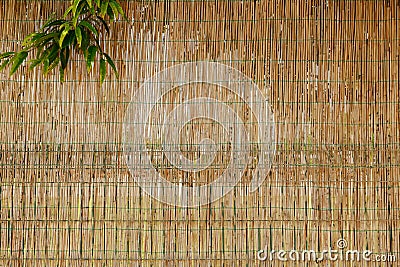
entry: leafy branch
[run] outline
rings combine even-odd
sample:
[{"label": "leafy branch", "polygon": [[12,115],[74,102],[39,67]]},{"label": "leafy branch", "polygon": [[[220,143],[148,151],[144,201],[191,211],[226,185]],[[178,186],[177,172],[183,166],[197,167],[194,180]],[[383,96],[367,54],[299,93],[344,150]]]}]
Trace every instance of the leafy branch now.
[{"label": "leafy branch", "polygon": [[109,33],[109,28],[108,21],[115,21],[121,15],[127,22],[128,20],[118,0],[72,0],[71,4],[65,12],[62,18],[50,17],[39,30],[28,35],[22,42],[22,49],[16,52],[7,52],[0,54],[0,71],[11,64],[9,75],[12,76],[27,58],[29,53],[36,52],[35,57],[28,62],[29,71],[41,65],[45,75],[58,66],[60,74],[60,81],[64,83],[64,75],[73,50],[84,55],[87,71],[91,72],[95,59],[98,57],[100,61],[100,82],[103,83],[107,73],[106,64],[110,65],[118,79],[118,71],[113,61],[109,55],[104,52],[100,44],[100,38],[103,32]]}]

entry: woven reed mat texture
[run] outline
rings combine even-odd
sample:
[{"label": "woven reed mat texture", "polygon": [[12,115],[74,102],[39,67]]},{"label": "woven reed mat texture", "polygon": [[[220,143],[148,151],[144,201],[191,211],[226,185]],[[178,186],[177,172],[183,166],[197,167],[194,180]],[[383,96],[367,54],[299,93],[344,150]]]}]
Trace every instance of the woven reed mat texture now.
[{"label": "woven reed mat texture", "polygon": [[[398,1],[179,1],[120,1],[133,25],[121,20],[111,25],[111,34],[103,38],[104,49],[114,58],[121,77],[109,75],[103,86],[99,85],[98,62],[90,75],[86,71],[82,55],[73,55],[63,84],[59,84],[57,70],[44,77],[40,69],[28,72],[25,67],[10,78],[7,71],[0,74],[0,266],[315,266],[314,262],[300,259],[283,262],[274,254],[274,260],[260,258],[260,250],[267,254],[274,250],[296,251],[338,249],[338,240],[345,239],[347,249],[372,252],[371,261],[323,260],[323,266],[383,266],[373,258],[380,255],[399,257],[400,96],[399,92],[400,6]],[[124,157],[123,133],[125,113],[134,94],[145,80],[160,71],[178,64],[197,61],[218,62],[235,68],[247,76],[258,86],[273,112],[275,131],[274,139],[275,154],[261,186],[254,192],[245,192],[252,177],[248,169],[232,191],[212,203],[197,207],[182,207],[166,204],[146,194],[134,179],[140,179],[141,173],[129,170]],[[0,51],[17,49],[24,36],[36,29],[54,12],[61,16],[69,1],[32,1],[2,0],[0,4]],[[208,170],[186,176],[169,165],[155,138],[147,146],[156,170],[174,185],[185,186],[206,185],[224,172],[232,147],[217,152],[215,160]],[[185,130],[180,153],[193,160],[198,153],[199,136],[224,139],[229,132],[213,121],[198,119]],[[229,91],[199,84],[190,90],[191,97],[215,95],[228,102],[237,102],[237,112],[247,117],[250,109]],[[157,100],[160,107],[170,110],[185,97],[178,89]],[[397,266],[390,262],[386,266]]]}]

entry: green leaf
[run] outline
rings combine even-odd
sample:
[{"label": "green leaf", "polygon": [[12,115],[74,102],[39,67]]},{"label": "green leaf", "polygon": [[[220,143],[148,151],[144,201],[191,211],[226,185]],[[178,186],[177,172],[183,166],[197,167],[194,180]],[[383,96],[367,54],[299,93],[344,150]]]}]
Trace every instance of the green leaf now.
[{"label": "green leaf", "polygon": [[64,30],[63,31],[60,36],[59,42],[59,46],[62,47],[63,42],[65,38],[69,32],[70,28],[70,27],[69,23],[68,25],[66,25]]},{"label": "green leaf", "polygon": [[45,75],[46,75],[58,65],[60,61],[60,58],[58,57],[53,61],[55,62],[51,63],[49,67],[45,73]]},{"label": "green leaf", "polygon": [[29,70],[32,70],[38,65],[42,62],[41,59],[34,59],[30,60],[30,63]]},{"label": "green leaf", "polygon": [[116,6],[116,3],[112,1],[111,2],[110,0],[109,5],[111,8],[113,14],[112,18],[115,19],[119,18],[118,17],[119,12]]},{"label": "green leaf", "polygon": [[73,16],[75,17],[77,12],[76,13],[79,4],[81,0],[74,0],[72,7]]},{"label": "green leaf", "polygon": [[103,18],[105,18],[105,16],[107,13],[108,6],[109,2],[108,0],[104,1],[102,1],[100,11],[100,16]]},{"label": "green leaf", "polygon": [[97,15],[97,19],[100,20],[100,21],[103,25],[107,33],[109,33],[109,27],[107,23],[102,17],[98,16]]},{"label": "green leaf", "polygon": [[70,45],[75,43],[76,45],[76,39],[75,30],[71,27],[70,27],[68,32],[66,36],[65,36],[62,44],[62,48],[67,47],[65,46],[70,46]]},{"label": "green leaf", "polygon": [[12,60],[13,62],[13,64],[10,71],[10,76],[14,74],[23,62],[27,57],[28,56],[28,52],[24,51],[21,51],[14,56]]},{"label": "green leaf", "polygon": [[76,44],[77,41],[76,40],[75,31],[70,31],[64,40],[62,48],[64,48],[74,44]]},{"label": "green leaf", "polygon": [[42,30],[47,30],[52,27],[54,26],[58,26],[61,25],[67,21],[63,19],[56,20],[52,19],[48,21],[42,28]]},{"label": "green leaf", "polygon": [[54,49],[59,47],[57,43],[53,43],[53,44],[47,47],[46,48],[41,55],[40,58],[42,61],[43,62],[45,58],[48,58],[53,51],[54,54]]},{"label": "green leaf", "polygon": [[98,48],[97,46],[93,46],[93,45],[89,47],[87,52],[86,55],[86,65],[89,73],[93,65]]},{"label": "green leaf", "polygon": [[36,37],[32,39],[30,43],[26,42],[24,45],[24,49],[27,50],[31,48],[35,48],[39,50],[38,51],[40,54],[46,44],[57,39],[60,33],[58,32],[52,32],[54,33],[44,34],[38,35],[36,39]]},{"label": "green leaf", "polygon": [[117,78],[119,77],[119,75],[116,67],[113,61],[109,55],[105,53],[102,54],[106,57],[107,62],[112,68]]},{"label": "green leaf", "polygon": [[42,25],[41,30],[45,29],[47,27],[49,27],[47,26],[55,20],[53,17],[51,17]]},{"label": "green leaf", "polygon": [[0,66],[0,71],[1,71],[7,66],[10,61],[10,59],[6,59]]},{"label": "green leaf", "polygon": [[[43,62],[46,57],[48,57],[51,52],[51,51],[54,47],[54,44],[50,45],[52,46],[46,47],[47,48],[42,51],[42,52],[37,55],[37,59],[41,61],[39,62]],[[58,44],[55,45],[58,47]]]},{"label": "green leaf", "polygon": [[53,45],[51,50],[50,51],[49,55],[46,57],[50,60],[49,61],[50,66],[56,59],[57,57],[58,59],[59,54],[59,50],[60,50],[58,46],[57,45]]},{"label": "green leaf", "polygon": [[[115,0],[111,0],[110,3],[110,4],[113,8],[113,10],[117,10],[119,14],[121,14],[125,20],[128,20],[128,18],[127,18],[123,9],[120,4],[116,1]],[[115,11],[114,12],[115,14]]]},{"label": "green leaf", "polygon": [[76,28],[77,27],[77,23],[79,18],[79,15],[77,15],[73,17],[72,21],[72,25]]},{"label": "green leaf", "polygon": [[15,54],[15,52],[7,52],[0,54],[0,60],[7,58]]},{"label": "green leaf", "polygon": [[63,68],[60,66],[59,70],[60,76],[60,81],[62,84],[65,80],[64,79],[65,74],[64,76],[64,72],[65,73]]},{"label": "green leaf", "polygon": [[62,30],[64,28],[70,27],[70,23],[71,22],[68,21],[64,22],[61,26],[60,24],[59,30]]},{"label": "green leaf", "polygon": [[82,36],[82,40],[81,49],[82,51],[86,51],[90,43],[90,40],[89,35],[85,29],[81,29]]},{"label": "green leaf", "polygon": [[59,45],[52,45],[51,48],[49,55],[47,57],[49,60],[50,65],[58,56],[60,49],[58,46]]},{"label": "green leaf", "polygon": [[111,0],[110,4],[114,5],[117,10],[118,10],[119,14],[124,14],[123,8],[121,6],[117,1],[113,0]]},{"label": "green leaf", "polygon": [[85,58],[87,70],[91,71],[98,53],[101,54],[100,60],[100,82],[104,83],[107,73],[107,63],[111,66],[116,76],[118,77],[117,69],[113,61],[107,54],[103,53],[100,45],[99,36],[101,30],[109,32],[109,27],[108,18],[113,20],[122,15],[126,18],[124,11],[119,0],[70,0],[70,5],[63,14],[63,17],[59,18],[53,13],[52,17],[45,22],[41,29],[26,36],[22,43],[23,49],[17,53],[11,52],[0,54],[0,70],[2,70],[7,66],[11,64],[10,75],[13,75],[28,57],[28,53],[33,49],[36,58],[30,60],[28,65],[30,70],[42,64],[43,68],[43,73],[46,74],[54,68],[60,66],[60,81],[64,82],[64,74],[69,62],[70,52],[71,46],[78,50],[83,52]]},{"label": "green leaf", "polygon": [[82,21],[78,24],[85,27],[91,31],[96,37],[98,36],[98,32],[95,27],[88,22],[86,21]]},{"label": "green leaf", "polygon": [[61,66],[64,70],[67,65],[67,60],[64,53],[65,53],[65,50],[63,50],[60,52],[60,56]]},{"label": "green leaf", "polygon": [[106,62],[102,57],[100,60],[100,82],[102,85],[105,79],[106,73]]},{"label": "green leaf", "polygon": [[75,14],[72,19],[72,23],[75,28],[76,28],[76,26],[80,16],[81,16],[84,9],[86,5],[85,3],[87,2],[81,2],[78,7],[75,13]]},{"label": "green leaf", "polygon": [[53,32],[51,33],[47,33],[49,34],[42,35],[42,37],[35,39],[35,41],[31,45],[36,47],[44,44],[51,40],[54,40],[56,36],[57,37],[58,37],[60,33],[58,32]]},{"label": "green leaf", "polygon": [[[66,63],[68,63],[70,56],[70,50],[68,46],[65,51]],[[65,66],[66,68],[66,65]]]},{"label": "green leaf", "polygon": [[68,15],[72,10],[74,6],[70,6],[65,12],[63,16],[65,19]]},{"label": "green leaf", "polygon": [[35,33],[32,33],[25,37],[24,40],[23,40],[21,45],[24,47],[25,47],[32,44],[32,42],[33,42],[43,35],[42,33],[38,33],[34,32]]},{"label": "green leaf", "polygon": [[67,47],[61,51],[60,54],[60,59],[62,68],[65,69],[67,66],[69,60],[70,52],[69,48]]},{"label": "green leaf", "polygon": [[80,27],[76,27],[75,29],[75,33],[77,40],[77,44],[78,42],[79,47],[81,47],[82,41],[82,35]]},{"label": "green leaf", "polygon": [[44,60],[43,65],[45,75],[48,71],[49,65],[49,59],[46,57]]},{"label": "green leaf", "polygon": [[107,14],[113,22],[114,20],[115,22],[115,18],[112,8],[109,6],[107,10]]}]

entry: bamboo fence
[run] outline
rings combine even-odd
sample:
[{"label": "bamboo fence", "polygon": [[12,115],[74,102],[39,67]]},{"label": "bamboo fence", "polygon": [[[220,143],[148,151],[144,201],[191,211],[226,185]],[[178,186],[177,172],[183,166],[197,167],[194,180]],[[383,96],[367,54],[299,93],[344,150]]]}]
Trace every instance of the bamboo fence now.
[{"label": "bamboo fence", "polygon": [[[96,65],[93,73],[87,75],[81,55],[75,55],[66,75],[64,84],[59,84],[57,71],[43,78],[39,69],[29,72],[24,67],[10,79],[7,72],[0,73],[0,266],[315,266],[313,262],[260,261],[257,257],[258,250],[321,250],[331,247],[341,238],[347,240],[348,248],[361,250],[370,249],[374,254],[394,254],[400,261],[400,208],[399,204],[400,134],[399,56],[400,52],[400,3],[394,0],[344,1],[282,1],[278,0],[232,1],[175,1],[121,1],[132,25],[121,20],[112,25],[110,36],[104,37],[103,45],[116,61],[121,77],[117,80],[110,75],[103,86],[99,85]],[[271,170],[262,185],[256,192],[247,195],[242,192],[249,179],[245,176],[231,193],[213,203],[200,207],[182,208],[164,204],[145,194],[135,182],[124,161],[121,141],[123,121],[128,104],[142,82],[156,72],[179,63],[208,59],[235,67],[252,79],[262,90],[271,105],[276,126],[276,151]],[[36,29],[54,12],[61,16],[69,2],[59,0],[37,1],[0,0],[0,52],[17,48],[25,35]],[[194,125],[187,133],[188,145],[181,149],[189,159],[195,157],[197,143],[192,134],[203,127],[210,138],[225,136],[219,127]],[[215,171],[205,172],[196,178],[199,183],[207,183],[223,170],[227,160],[223,150],[217,158]],[[320,263],[324,266],[383,266],[376,262],[351,262],[337,261]],[[201,88],[192,89],[193,95],[212,94],[216,91],[213,87]],[[178,174],[162,167],[158,170],[174,183]],[[173,101],[179,101],[174,92],[162,99],[166,107]],[[194,177],[188,176],[186,183],[190,185]],[[245,112],[246,108],[240,105],[236,108]],[[225,91],[219,97],[228,97]],[[384,263],[393,267],[397,263]]]}]

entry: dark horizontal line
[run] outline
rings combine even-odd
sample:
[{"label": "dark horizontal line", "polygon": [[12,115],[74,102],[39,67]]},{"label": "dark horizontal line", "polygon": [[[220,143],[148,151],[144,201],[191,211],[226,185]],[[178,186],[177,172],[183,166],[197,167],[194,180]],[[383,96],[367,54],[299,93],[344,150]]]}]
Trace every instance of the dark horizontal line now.
[{"label": "dark horizontal line", "polygon": [[[96,105],[101,104],[153,104],[157,104],[158,106],[176,104],[181,104],[178,102],[137,102],[133,100],[131,101],[110,100],[96,101],[67,101],[51,100],[29,101],[17,101],[0,99],[0,103],[15,104],[15,105],[26,104],[88,104],[92,104]],[[372,101],[368,102],[358,101],[331,102],[327,101],[307,101],[299,100],[293,101],[281,100],[277,100],[273,101],[269,100],[268,103],[271,104],[278,104],[282,105],[286,104],[291,105],[302,105],[306,104],[311,105],[319,105],[323,104],[328,105],[379,105],[396,104],[400,104],[400,101]],[[218,103],[230,104],[261,103],[265,103],[262,101],[225,101],[215,98]],[[201,101],[203,102],[190,103],[186,103],[186,105],[192,104],[207,103],[216,103],[215,101]]]},{"label": "dark horizontal line", "polygon": [[[317,84],[321,85],[322,83],[327,84],[343,84],[348,81],[342,80],[331,80],[320,79],[313,77],[308,80],[296,79],[258,79],[244,80],[243,84],[248,82],[249,83],[265,82],[270,83],[296,83],[313,84]],[[395,79],[381,80],[372,80],[358,79],[348,83],[351,84],[360,83],[360,91],[363,91],[364,84],[370,84],[374,85],[383,83],[387,83],[397,85],[400,81]],[[55,83],[59,84],[61,82],[57,79],[47,79],[37,80],[29,79],[31,80],[11,79],[0,79],[0,82],[17,82],[22,84],[39,83]],[[110,80],[105,80],[104,83],[143,83],[145,80],[121,80],[114,79]],[[65,80],[64,83],[81,83],[83,82],[87,84],[93,83],[97,83],[100,81],[98,80],[85,79],[84,81],[80,80]],[[172,81],[170,82],[158,82],[153,84],[175,84],[181,81]],[[214,80],[207,83],[216,82],[229,82],[226,80],[222,80],[218,81]],[[394,86],[393,88],[397,88],[400,86]],[[307,62],[312,62],[311,60],[307,60]],[[185,61],[188,62],[194,62],[192,61]],[[147,61],[150,63],[153,61]]]},{"label": "dark horizontal line", "polygon": [[[295,39],[273,38],[266,38],[262,39],[225,39],[203,40],[180,39],[170,40],[146,40],[136,39],[132,40],[120,39],[105,39],[100,42],[118,42],[118,43],[122,42],[131,43],[206,43],[229,42],[246,42],[250,43],[255,42],[271,42],[269,41],[294,43],[303,42],[333,42],[337,43],[356,42],[366,42],[364,43],[373,42],[384,42],[399,41],[400,38],[376,39],[324,39]],[[22,40],[14,39],[5,39],[1,40],[0,39],[0,43],[18,43]]]},{"label": "dark horizontal line", "polygon": [[[340,208],[323,208],[315,209],[309,208],[295,207],[275,206],[277,207],[260,205],[254,206],[248,205],[244,207],[235,206],[231,207],[227,206],[214,206],[205,208],[203,207],[185,207],[183,208],[177,207],[176,210],[188,210],[194,211],[205,210],[244,210],[275,209],[290,210],[294,211],[299,210],[316,210],[324,212],[327,211],[357,211],[361,210],[374,211],[388,211],[387,207],[380,208],[378,207],[369,208],[369,207],[362,206],[355,208],[348,208],[344,207]],[[153,206],[148,208],[139,206],[140,207],[122,207],[118,206],[118,209],[123,210],[135,210],[139,211],[148,210],[161,210],[166,211],[175,210],[175,209],[168,206],[164,208],[158,208]],[[77,209],[80,207],[68,206],[64,206],[48,205],[42,209],[66,209]],[[97,209],[115,209],[117,206],[114,205],[107,208],[103,206],[94,206],[90,208]],[[19,223],[21,219],[8,218],[4,221],[14,222]],[[5,209],[13,209],[19,206],[16,205],[12,206],[6,206]],[[392,206],[390,210],[399,210],[400,208],[396,208]],[[43,220],[48,221],[57,221],[59,220],[45,219]],[[88,209],[89,207],[84,206],[80,209]],[[23,206],[23,208],[32,208],[29,206]],[[142,196],[141,198],[146,198]],[[171,219],[170,221],[175,221]],[[336,221],[332,219],[331,221]]]},{"label": "dark horizontal line", "polygon": [[[275,230],[298,231],[304,231],[304,228],[296,228],[274,227],[263,228],[257,227],[236,227],[222,227],[218,228],[214,227],[211,230],[215,232],[220,231],[229,231],[258,230],[262,229],[269,230]],[[315,232],[369,232],[390,232],[394,233],[400,230],[400,228],[391,228],[391,230],[373,229],[307,229],[308,231]],[[89,228],[81,227],[62,228],[54,227],[35,227],[35,229],[42,230],[94,230],[116,230],[116,227],[97,228],[87,227]],[[132,231],[155,232],[168,232],[164,229],[157,229],[151,228],[149,229],[124,227],[125,228],[118,228],[117,231]],[[12,231],[29,230],[33,229],[33,227],[26,228],[13,226]],[[205,230],[205,228],[190,228],[190,231],[198,231]],[[177,230],[181,230],[187,233],[188,229],[186,227],[178,229],[171,229],[171,231]],[[3,227],[2,229],[8,230],[8,227]],[[391,220],[395,222],[395,219]]]},{"label": "dark horizontal line", "polygon": [[[335,189],[346,190],[350,189],[354,190],[356,189],[362,191],[368,189],[383,189],[387,190],[391,189],[400,188],[400,185],[396,186],[393,184],[399,184],[399,180],[384,180],[374,181],[352,180],[351,183],[358,184],[362,184],[362,187],[359,185],[351,187],[347,186],[335,186],[330,184],[338,184],[344,181],[317,181],[316,184],[310,183],[307,184],[303,181],[298,181],[290,183],[285,181],[279,183],[275,181],[270,181],[266,179],[264,183],[265,188],[299,188],[304,189],[305,187],[327,189]],[[154,188],[154,185],[148,186],[137,185],[134,179],[128,181],[120,182],[98,181],[92,181],[89,179],[86,181],[76,181],[40,182],[40,188],[76,188],[77,187],[82,188],[86,188],[118,186],[120,188],[137,189],[142,188]],[[0,183],[0,187],[4,190],[10,190],[10,188],[31,188],[36,187],[37,182],[27,181],[25,182],[12,180],[8,182],[4,181]],[[247,185],[240,185],[240,181],[239,185],[235,184],[233,189],[238,192],[249,189]],[[376,182],[377,186],[365,186],[366,183],[372,184]],[[226,187],[225,184],[223,186],[213,185],[213,187]],[[325,186],[319,185],[318,184],[329,184]],[[246,196],[244,192],[244,195],[238,195],[242,197]],[[291,185],[296,183],[299,185]]]},{"label": "dark horizontal line", "polygon": [[[373,19],[342,18],[325,18],[318,16],[313,16],[310,14],[312,16],[304,17],[279,17],[275,16],[253,19],[186,19],[170,19],[166,18],[165,20],[155,19],[144,20],[142,19],[134,20],[130,19],[130,22],[136,23],[147,22],[157,23],[184,22],[210,23],[221,22],[229,23],[230,22],[250,22],[273,21],[300,21],[323,22],[327,21],[330,22],[385,22],[390,22],[399,21],[400,18],[393,17],[389,18]],[[189,0],[168,0],[169,3],[174,2],[218,2],[254,2],[254,0],[195,0],[197,1]],[[0,22],[44,22],[48,20],[42,19],[0,19]],[[335,0],[332,2],[359,2],[359,0]],[[363,0],[363,2],[386,2],[386,0]],[[164,1],[155,0],[151,1],[147,1],[134,1],[137,2],[153,2],[164,3]],[[129,24],[125,20],[116,20],[115,23]],[[47,0],[50,2],[55,2],[52,0]],[[388,16],[391,13],[387,12]],[[31,1],[34,2],[39,2],[37,1]]]},{"label": "dark horizontal line", "polygon": [[[0,222],[5,222],[18,224],[29,223],[66,223],[64,222],[73,223],[91,223],[95,222],[96,224],[103,223],[156,223],[160,223],[203,222],[210,222],[210,219],[202,219],[198,218],[188,219],[142,219],[137,216],[132,215],[133,219],[128,220],[114,219],[92,219],[89,214],[88,216],[84,216],[88,219],[24,219],[19,218],[17,219],[12,218],[4,219],[0,219]],[[284,219],[261,219],[251,218],[252,222],[268,222],[272,223],[281,222],[317,222],[321,223],[326,222],[335,222],[335,219],[297,219],[299,218],[291,219],[286,218]],[[362,211],[367,210],[371,211],[388,210],[387,208],[377,209],[370,208],[366,209],[363,207],[356,209],[328,209],[302,208],[300,207],[295,210],[306,211],[335,211],[339,210],[344,211],[354,210]],[[347,219],[342,216],[342,222],[389,222],[393,221],[393,218],[381,219],[378,218],[374,219]],[[229,221],[226,219],[212,219],[212,222],[224,222],[228,224],[244,223],[246,224],[250,221],[247,219],[230,219]],[[18,227],[17,229],[45,229],[46,227],[36,225],[33,227]],[[94,228],[82,227],[85,229],[96,230],[96,231],[109,229],[111,228]],[[95,209],[116,209],[115,205],[114,207],[93,207]],[[63,210],[72,208],[63,206],[58,208]],[[92,209],[92,207],[79,207],[84,210]],[[2,226],[0,230],[8,230],[8,227]],[[63,230],[66,228],[58,228],[52,227],[49,229],[58,229]],[[391,211],[400,209],[391,207]],[[270,209],[270,207],[259,207],[265,209]],[[276,209],[286,209],[282,207],[276,207]],[[150,209],[142,208],[141,210],[154,210]],[[26,211],[27,207],[23,206],[24,210]],[[47,207],[48,210],[53,207]],[[8,209],[16,207],[8,207]],[[199,210],[203,210],[206,208],[202,208]],[[13,227],[12,229],[14,230],[17,228]],[[229,210],[228,208],[223,210]],[[102,217],[102,214],[98,215]],[[172,229],[173,232],[176,229]],[[81,215],[77,215],[76,217]]]},{"label": "dark horizontal line", "polygon": [[[400,145],[400,142],[375,143],[319,143],[321,142],[315,143],[310,143],[295,141],[293,142],[275,142],[272,144],[279,145],[300,145],[310,147],[318,147],[322,146],[335,147],[341,147],[349,149],[353,149],[359,147],[367,146],[372,148],[375,146],[385,146]],[[53,145],[59,147],[63,146],[78,145],[123,145],[127,143],[122,142],[45,142],[41,141],[35,142],[28,142],[30,141],[24,142],[1,142],[0,140],[0,144],[16,147],[30,145],[40,146],[49,145]],[[18,149],[19,150],[4,150],[2,151],[25,152],[29,152],[33,150]],[[93,152],[100,151],[98,150],[86,150]],[[123,150],[112,150],[118,152]],[[99,150],[102,151],[111,151],[107,149],[108,150]],[[47,151],[52,151],[54,150],[44,150]],[[55,149],[54,152],[59,152]],[[286,151],[285,149],[281,151]]]},{"label": "dark horizontal line", "polygon": [[[171,125],[173,124],[155,123],[150,124],[146,122],[140,123],[129,123],[121,121],[114,121],[92,122],[78,122],[56,121],[40,121],[20,122],[16,121],[10,122],[0,121],[0,125],[41,125],[45,124],[50,125],[72,125],[70,126],[77,125],[111,125],[115,124],[134,125],[150,125],[154,127],[157,126]],[[275,124],[290,125],[325,125],[348,126],[358,126],[373,127],[376,125],[399,125],[400,122],[386,122],[376,121],[372,123],[355,123],[333,122],[313,122],[315,121],[307,122],[286,122],[274,122]],[[248,123],[240,123],[226,122],[232,125],[258,125],[258,122]],[[201,123],[205,125],[207,123]],[[269,125],[267,123],[263,125]],[[209,124],[214,124],[213,122]]]}]

